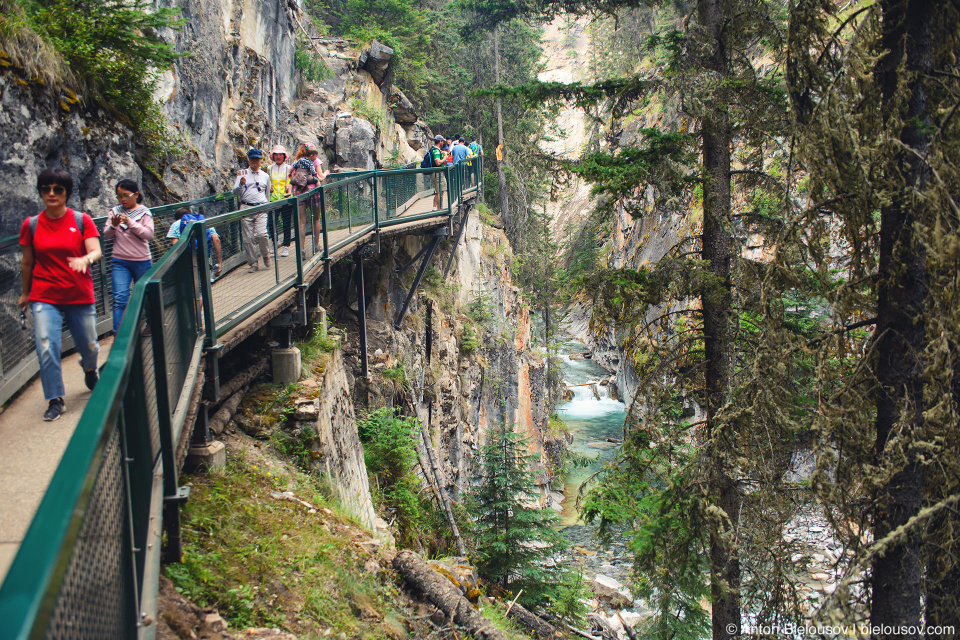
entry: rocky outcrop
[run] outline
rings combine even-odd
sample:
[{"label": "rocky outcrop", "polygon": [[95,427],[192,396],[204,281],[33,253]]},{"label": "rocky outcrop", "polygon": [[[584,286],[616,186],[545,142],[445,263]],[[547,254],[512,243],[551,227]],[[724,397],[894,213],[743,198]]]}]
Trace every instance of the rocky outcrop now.
[{"label": "rocky outcrop", "polygon": [[418,119],[417,113],[413,104],[400,89],[394,86],[391,91],[389,98],[389,106],[396,123],[402,125],[411,125],[417,123]]},{"label": "rocky outcrop", "polygon": [[313,455],[337,492],[341,503],[354,515],[365,528],[374,530],[376,518],[369,490],[369,482],[362,449],[357,430],[356,418],[351,401],[351,392],[340,350],[333,352],[324,373],[321,389],[315,402],[316,413],[307,417],[313,418],[307,422],[298,424],[298,428],[308,428],[315,430],[316,444]]},{"label": "rocky outcrop", "polygon": [[392,68],[391,63],[394,52],[392,48],[374,40],[369,48],[365,49],[360,55],[358,59],[358,66],[369,73],[375,82],[382,90],[389,87],[389,82],[392,78]]}]

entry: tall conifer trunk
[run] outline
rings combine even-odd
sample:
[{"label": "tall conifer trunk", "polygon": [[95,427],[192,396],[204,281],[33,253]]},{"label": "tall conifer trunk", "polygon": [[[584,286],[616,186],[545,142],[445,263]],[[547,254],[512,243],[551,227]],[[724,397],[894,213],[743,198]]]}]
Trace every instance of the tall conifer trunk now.
[{"label": "tall conifer trunk", "polygon": [[[509,197],[504,167],[506,160],[506,147],[504,142],[502,109],[501,104],[501,98],[497,95],[495,104],[496,110],[498,137],[498,145],[502,145],[503,155],[503,160],[497,162],[497,169],[500,212],[506,227],[509,217]],[[499,36],[500,30],[499,24],[494,30],[494,48],[495,78],[497,86],[501,84],[500,58]]]},{"label": "tall conifer trunk", "polygon": [[[729,117],[724,110],[715,108],[703,117],[701,127],[704,172],[702,255],[714,280],[701,297],[704,328],[707,445],[710,459],[709,479],[711,496],[725,513],[727,520],[724,526],[711,532],[710,546],[712,613],[712,636],[714,640],[727,640],[740,635],[740,607],[739,603],[740,569],[734,530],[739,520],[740,500],[738,488],[727,467],[730,457],[725,455],[723,441],[728,438],[719,432],[717,415],[729,394],[731,365],[731,279],[732,241],[729,228],[731,205],[731,131]],[[703,65],[722,79],[727,77],[730,68],[729,49],[724,35],[725,19],[725,0],[698,0],[698,21],[713,52]]]},{"label": "tall conifer trunk", "polygon": [[[923,159],[928,143],[925,125],[930,125],[923,82],[931,67],[931,19],[934,0],[882,0],[883,47],[888,53],[880,63],[879,78],[884,118],[904,122],[899,138],[903,148],[890,163],[888,177],[903,184],[894,187],[891,199],[881,209],[876,372],[877,383],[876,454],[878,467],[886,464],[897,469],[878,491],[874,503],[874,538],[879,540],[920,512],[923,496],[923,474],[918,458],[909,441],[923,428],[923,364],[921,358],[925,329],[923,310],[927,287],[926,254],[917,234],[918,217],[916,192],[923,189],[929,177]],[[920,625],[921,558],[918,533],[913,533],[888,547],[873,565],[871,619],[873,625]],[[906,638],[918,635],[883,634],[887,637]],[[905,112],[897,106],[906,103]]]}]

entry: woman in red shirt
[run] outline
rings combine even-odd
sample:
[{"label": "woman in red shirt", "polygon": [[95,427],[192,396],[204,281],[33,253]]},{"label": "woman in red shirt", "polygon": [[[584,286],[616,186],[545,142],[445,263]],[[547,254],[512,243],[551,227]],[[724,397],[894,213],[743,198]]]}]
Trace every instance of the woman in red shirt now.
[{"label": "woman in red shirt", "polygon": [[30,307],[34,317],[36,348],[40,365],[40,376],[45,398],[50,403],[43,416],[46,421],[57,420],[65,411],[65,392],[61,369],[61,329],[65,319],[81,356],[80,363],[85,372],[85,385],[92,390],[98,380],[97,367],[99,345],[97,338],[93,283],[89,267],[101,258],[99,233],[91,217],[67,207],[66,203],[72,192],[73,180],[67,172],[57,169],[47,169],[38,176],[37,190],[46,207],[40,214],[24,221],[19,235],[22,252],[22,294],[17,302],[22,309]]}]

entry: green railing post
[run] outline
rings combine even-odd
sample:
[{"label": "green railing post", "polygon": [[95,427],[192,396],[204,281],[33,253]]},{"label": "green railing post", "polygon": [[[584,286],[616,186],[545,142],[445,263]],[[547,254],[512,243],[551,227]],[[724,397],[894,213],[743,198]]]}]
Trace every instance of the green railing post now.
[{"label": "green railing post", "polygon": [[372,178],[373,190],[374,228],[375,228],[376,244],[378,253],[380,249],[380,229],[379,206],[379,201],[377,185],[377,177],[375,173]]},{"label": "green railing post", "polygon": [[302,286],[304,283],[303,261],[304,253],[303,248],[305,240],[301,234],[301,229],[303,229],[306,222],[305,220],[301,220],[299,204],[295,198],[288,198],[288,202],[287,206],[293,207],[292,215],[288,217],[295,221],[294,226],[294,236],[296,256],[297,274],[296,286]]},{"label": "green railing post", "polygon": [[323,187],[321,191],[320,204],[321,226],[323,245],[323,259],[325,260],[329,259],[328,225],[325,207],[325,203],[326,187]]},{"label": "green railing post", "polygon": [[[215,347],[217,341],[215,320],[211,286],[207,244],[206,240],[207,220],[190,222],[185,232],[188,239],[193,235],[198,235],[196,253],[199,264],[200,276],[200,286],[204,320],[205,338],[204,347],[209,348]],[[193,226],[199,227],[199,233],[193,234]]]}]

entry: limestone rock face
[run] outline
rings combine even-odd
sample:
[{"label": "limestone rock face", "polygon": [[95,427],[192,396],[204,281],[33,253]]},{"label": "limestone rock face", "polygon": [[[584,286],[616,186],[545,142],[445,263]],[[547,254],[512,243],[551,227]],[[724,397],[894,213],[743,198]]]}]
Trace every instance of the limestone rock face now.
[{"label": "limestone rock face", "polygon": [[[0,171],[7,196],[0,217],[0,232],[14,234],[24,218],[37,212],[41,205],[35,193],[36,174],[48,167],[68,168],[77,185],[68,205],[98,216],[116,204],[113,187],[123,177],[143,182],[147,207],[205,196],[231,187],[235,170],[245,165],[245,153],[252,145],[267,149],[282,143],[292,155],[300,142],[313,142],[323,150],[328,169],[383,167],[387,156],[411,163],[429,133],[405,98],[398,101],[399,125],[387,108],[393,51],[377,41],[361,55],[345,40],[319,37],[299,2],[253,2],[246,0],[158,0],[158,6],[179,6],[186,23],[182,28],[160,33],[178,52],[189,53],[163,73],[155,96],[169,121],[171,135],[180,137],[181,154],[149,159],[136,145],[136,137],[131,129],[91,103],[64,102],[45,88],[14,81],[16,68],[0,76],[0,136],[7,150]],[[314,52],[330,71],[319,83],[305,82],[293,61],[301,25],[313,38]],[[383,113],[382,121],[374,125],[353,112],[355,99]]]},{"label": "limestone rock face", "polygon": [[67,169],[74,179],[74,191],[67,204],[74,209],[86,211],[93,217],[105,215],[116,203],[114,185],[122,178],[142,179],[142,171],[135,161],[131,129],[123,125],[111,122],[108,115],[98,110],[82,111],[77,104],[62,103],[70,109],[63,108],[59,97],[36,91],[15,81],[11,73],[0,75],[0,137],[4,145],[3,161],[0,165],[0,180],[4,186],[4,206],[0,214],[0,233],[4,237],[17,234],[24,219],[42,210],[43,205],[36,191],[36,178],[47,167]]},{"label": "limestone rock face", "polygon": [[[530,312],[510,278],[510,257],[491,248],[507,245],[503,232],[481,226],[474,211],[468,220],[448,281],[457,287],[422,284],[398,330],[394,329],[395,316],[405,300],[416,266],[399,276],[396,271],[418,253],[430,239],[413,234],[396,239],[383,238],[380,255],[366,270],[368,354],[383,353],[370,356],[371,379],[357,378],[353,401],[362,409],[413,404],[413,411],[427,427],[446,493],[458,501],[472,485],[479,451],[493,429],[504,421],[523,434],[536,461],[533,470],[544,491],[556,478],[566,444],[563,435],[550,431],[546,389],[546,362],[530,348]],[[479,324],[467,316],[462,305],[480,294],[489,306],[488,319]],[[379,374],[386,369],[402,366],[405,379],[398,383]],[[359,353],[357,343],[344,346],[347,362],[354,362]],[[432,262],[442,270],[450,256],[442,249]],[[474,332],[475,347],[466,347],[469,332]]]}]

